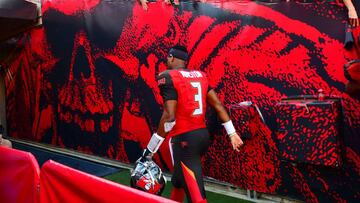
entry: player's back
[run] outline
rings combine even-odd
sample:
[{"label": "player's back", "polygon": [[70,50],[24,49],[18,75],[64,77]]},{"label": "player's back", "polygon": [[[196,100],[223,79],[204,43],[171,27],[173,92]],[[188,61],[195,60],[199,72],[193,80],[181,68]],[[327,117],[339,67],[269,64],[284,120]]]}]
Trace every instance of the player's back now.
[{"label": "player's back", "polygon": [[204,128],[206,127],[205,122],[206,100],[208,89],[208,83],[206,75],[203,72],[194,70],[183,69],[181,70],[170,70],[168,73],[170,74],[174,87],[177,92],[177,97],[176,120],[176,124],[173,129],[169,134],[171,136],[177,135],[197,129]]}]

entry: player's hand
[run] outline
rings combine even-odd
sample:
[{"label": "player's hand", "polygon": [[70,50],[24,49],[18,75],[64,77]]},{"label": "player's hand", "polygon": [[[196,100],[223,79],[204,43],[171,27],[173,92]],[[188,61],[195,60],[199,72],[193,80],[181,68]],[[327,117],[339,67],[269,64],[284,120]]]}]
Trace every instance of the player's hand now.
[{"label": "player's hand", "polygon": [[146,10],[148,9],[148,4],[147,6],[148,1],[146,0],[139,0],[141,5],[142,5],[143,9]]},{"label": "player's hand", "polygon": [[[180,5],[179,0],[173,0],[174,5],[179,5],[179,3]],[[171,0],[165,0],[163,1],[167,4],[171,4],[172,3]]]},{"label": "player's hand", "polygon": [[243,144],[243,141],[242,140],[236,132],[235,134],[230,137],[233,148],[235,150],[238,152],[240,152],[240,148]]},{"label": "player's hand", "polygon": [[139,162],[144,163],[153,159],[152,158],[151,156],[145,156],[147,157],[142,156],[135,162]]},{"label": "player's hand", "polygon": [[147,161],[152,160],[152,156],[153,154],[147,149],[145,149],[142,154],[142,156],[136,161],[139,162],[143,163]]},{"label": "player's hand", "polygon": [[360,25],[360,24],[357,13],[355,9],[349,9],[348,13],[349,21],[350,25],[354,27],[356,27]]}]

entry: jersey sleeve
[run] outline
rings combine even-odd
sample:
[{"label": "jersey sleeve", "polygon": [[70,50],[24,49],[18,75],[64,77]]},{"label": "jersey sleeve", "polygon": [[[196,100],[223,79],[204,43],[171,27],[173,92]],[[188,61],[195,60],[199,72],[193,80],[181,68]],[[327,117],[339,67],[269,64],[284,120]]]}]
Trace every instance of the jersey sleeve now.
[{"label": "jersey sleeve", "polygon": [[177,92],[173,84],[172,78],[168,72],[162,72],[157,78],[158,88],[159,86],[161,96],[162,96],[164,102],[168,100],[177,100],[178,98]]}]

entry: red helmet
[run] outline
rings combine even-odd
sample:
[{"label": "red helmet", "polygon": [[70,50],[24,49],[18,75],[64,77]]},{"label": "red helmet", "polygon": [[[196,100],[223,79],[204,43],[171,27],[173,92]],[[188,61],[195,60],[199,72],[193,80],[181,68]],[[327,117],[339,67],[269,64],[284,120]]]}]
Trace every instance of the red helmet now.
[{"label": "red helmet", "polygon": [[136,163],[134,169],[131,174],[131,180],[130,184],[132,188],[135,188],[152,194],[161,195],[165,187],[166,181],[165,177],[164,177],[160,168],[156,163],[151,160],[148,160],[144,162],[138,161]]}]

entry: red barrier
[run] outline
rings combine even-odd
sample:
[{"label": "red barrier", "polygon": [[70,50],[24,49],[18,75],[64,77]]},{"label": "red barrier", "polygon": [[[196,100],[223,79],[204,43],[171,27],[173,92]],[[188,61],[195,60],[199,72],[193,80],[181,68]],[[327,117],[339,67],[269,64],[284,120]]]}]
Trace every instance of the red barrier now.
[{"label": "red barrier", "polygon": [[37,162],[31,153],[21,151],[9,148],[4,147],[0,147],[0,202],[4,202],[9,203],[18,202],[27,203],[38,202],[39,171],[39,167]]},{"label": "red barrier", "polygon": [[54,203],[59,202],[59,203],[68,202],[124,202],[122,203],[131,202],[172,202],[174,201],[147,193],[100,178],[85,173],[60,164],[50,160],[48,161],[42,166],[40,182],[41,186],[40,195],[40,202],[50,202]]}]

